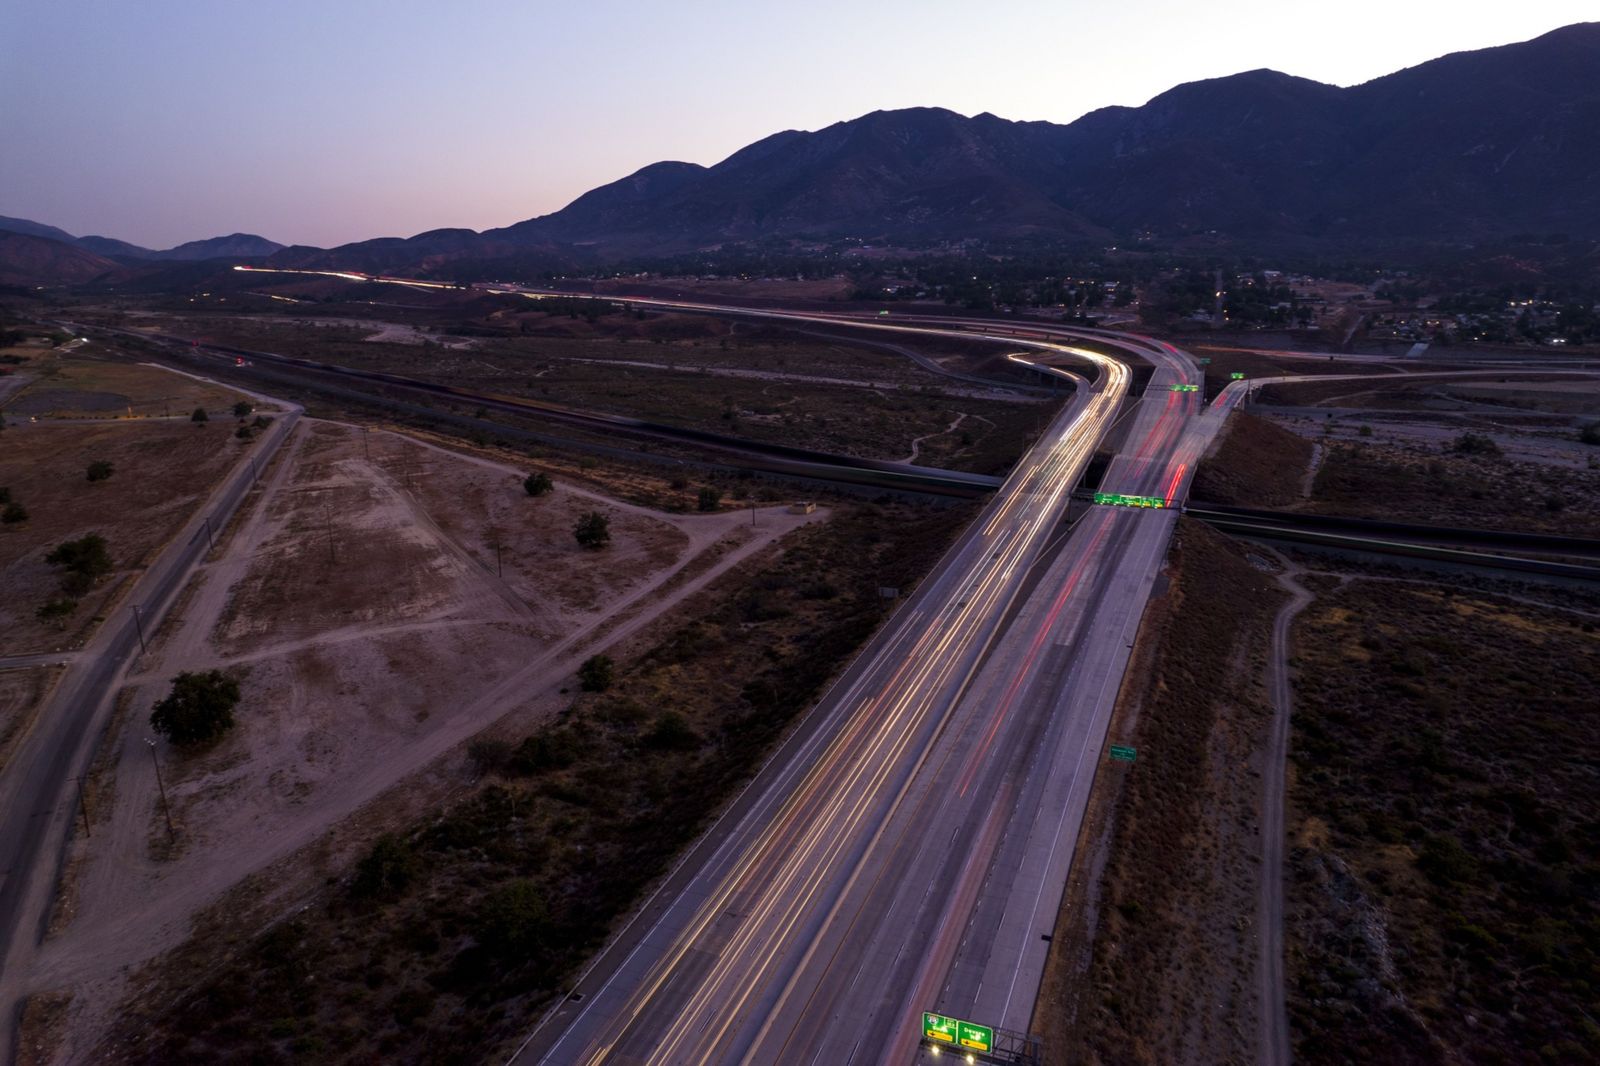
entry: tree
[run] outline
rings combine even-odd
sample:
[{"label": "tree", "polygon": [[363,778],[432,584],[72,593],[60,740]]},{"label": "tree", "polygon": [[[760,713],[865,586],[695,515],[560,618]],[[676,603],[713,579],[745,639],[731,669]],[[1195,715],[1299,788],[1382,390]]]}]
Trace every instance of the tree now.
[{"label": "tree", "polygon": [[241,400],[233,405],[233,414],[237,417],[242,418],[250,414],[253,410],[252,405],[245,401]]},{"label": "tree", "polygon": [[4,509],[0,511],[0,522],[7,524],[15,524],[26,520],[29,516],[25,507],[19,502],[12,501],[5,504]]},{"label": "tree", "polygon": [[582,691],[595,692],[603,692],[611,687],[614,677],[614,662],[606,655],[596,655],[586,659],[577,671]]},{"label": "tree", "polygon": [[196,406],[191,416],[191,421],[197,423],[204,423],[209,421],[209,416],[203,407]]},{"label": "tree", "polygon": [[592,550],[602,548],[610,542],[609,522],[605,515],[598,512],[590,512],[581,518],[574,528],[573,535],[581,547]]},{"label": "tree", "polygon": [[151,725],[171,742],[180,746],[194,745],[221,735],[234,725],[234,709],[240,698],[238,682],[218,669],[202,672],[183,672],[174,679],[170,694],[155,706],[150,719]]},{"label": "tree", "polygon": [[80,596],[87,591],[99,577],[110,571],[112,564],[106,541],[99,534],[91,533],[76,540],[63,542],[45,556],[45,562],[63,568],[62,587],[69,595]]},{"label": "tree", "polygon": [[715,486],[704,486],[699,490],[698,499],[698,510],[702,512],[713,512],[719,509],[721,502],[721,493]]},{"label": "tree", "polygon": [[545,495],[553,490],[553,481],[547,473],[541,472],[536,472],[528,475],[522,484],[528,496],[535,497]]},{"label": "tree", "polygon": [[1600,445],[1600,422],[1586,424],[1580,431],[1579,439],[1582,443],[1590,445]]},{"label": "tree", "polygon": [[108,479],[114,471],[114,466],[112,462],[105,460],[95,460],[88,464],[86,472],[87,480],[92,483]]}]

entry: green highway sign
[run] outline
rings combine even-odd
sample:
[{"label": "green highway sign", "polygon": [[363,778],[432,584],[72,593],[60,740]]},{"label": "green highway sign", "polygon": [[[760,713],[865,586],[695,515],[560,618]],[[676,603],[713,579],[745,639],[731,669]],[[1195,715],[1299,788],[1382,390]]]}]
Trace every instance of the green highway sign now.
[{"label": "green highway sign", "polygon": [[1246,375],[1242,372],[1232,372],[1229,377],[1233,380],[1243,380]]},{"label": "green highway sign", "polygon": [[973,1050],[985,1052],[992,1051],[994,1040],[992,1028],[967,1022],[960,1022],[960,1045]]},{"label": "green highway sign", "polygon": [[925,1039],[947,1044],[954,1045],[957,1041],[961,1023],[957,1019],[929,1012],[923,1012],[923,1034]]},{"label": "green highway sign", "polygon": [[1169,387],[1171,392],[1197,392],[1200,387],[1196,384],[1175,384]]},{"label": "green highway sign", "polygon": [[1118,506],[1127,506],[1145,508],[1164,508],[1166,504],[1163,498],[1114,493],[1095,492],[1092,499],[1095,504]]},{"label": "green highway sign", "polygon": [[1211,361],[1211,357],[1202,357],[1197,361],[1201,365],[1210,365]]},{"label": "green highway sign", "polygon": [[1117,760],[1131,762],[1135,761],[1136,757],[1136,748],[1127,746],[1115,745],[1110,746],[1110,755],[1112,759]]},{"label": "green highway sign", "polygon": [[956,1046],[980,1052],[992,1052],[994,1045],[994,1028],[930,1012],[923,1012],[923,1037],[937,1045]]}]

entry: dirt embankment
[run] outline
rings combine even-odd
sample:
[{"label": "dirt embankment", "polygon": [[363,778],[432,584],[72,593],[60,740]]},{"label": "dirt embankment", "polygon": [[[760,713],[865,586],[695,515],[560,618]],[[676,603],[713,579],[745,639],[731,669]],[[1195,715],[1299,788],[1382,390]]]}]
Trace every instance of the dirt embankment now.
[{"label": "dirt embankment", "polygon": [[1283,507],[1299,502],[1303,483],[1313,455],[1313,446],[1308,440],[1271,422],[1242,411],[1236,411],[1230,415],[1219,444],[1197,469],[1191,494],[1195,500],[1232,506]]},{"label": "dirt embankment", "polygon": [[1195,521],[1182,521],[1171,558],[1171,587],[1145,614],[1135,666],[1127,675],[1111,734],[1138,749],[1134,764],[1109,763],[1102,769],[1101,800],[1079,853],[1090,856],[1090,870],[1070,886],[1053,936],[1055,946],[1034,1023],[1052,1063],[1208,1063],[1253,1061],[1256,1032],[1254,917],[1257,887],[1259,763],[1271,717],[1262,679],[1274,612],[1282,594],[1268,576],[1249,562],[1244,548]]},{"label": "dirt embankment", "polygon": [[1290,882],[1286,901],[1290,1024],[1296,1063],[1592,1063],[1600,1060],[1595,990],[1600,987],[1600,792],[1593,781],[1600,762],[1600,638],[1593,615],[1535,605],[1532,590],[1526,599],[1360,573],[1315,577],[1321,596],[1296,622],[1297,675],[1290,789]]}]

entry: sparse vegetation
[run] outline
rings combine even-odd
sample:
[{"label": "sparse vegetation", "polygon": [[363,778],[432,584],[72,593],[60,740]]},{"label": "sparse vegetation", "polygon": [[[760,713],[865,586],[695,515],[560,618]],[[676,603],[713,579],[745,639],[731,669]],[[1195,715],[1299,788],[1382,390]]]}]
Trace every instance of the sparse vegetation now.
[{"label": "sparse vegetation", "polygon": [[150,717],[151,726],[172,743],[181,747],[198,745],[222,735],[234,726],[234,710],[241,697],[237,680],[218,670],[201,672],[183,672],[175,677],[170,694],[157,704]]},{"label": "sparse vegetation", "polygon": [[1414,582],[1359,581],[1326,590],[1296,625],[1297,673],[1291,839],[1290,1009],[1298,1062],[1587,1062],[1600,1055],[1600,1029],[1581,1024],[1600,982],[1600,799],[1589,780],[1600,759],[1600,637],[1582,617],[1457,588]]},{"label": "sparse vegetation", "polygon": [[715,486],[704,486],[699,490],[697,507],[700,512],[714,512],[720,509],[721,503],[721,492]]},{"label": "sparse vegetation", "polygon": [[529,474],[522,483],[527,495],[531,497],[537,497],[545,495],[552,491],[554,486],[549,474],[541,471]]},{"label": "sparse vegetation", "polygon": [[5,504],[4,508],[0,510],[0,522],[7,524],[15,524],[28,520],[29,513],[23,504],[17,501],[10,501]]},{"label": "sparse vegetation", "polygon": [[86,470],[86,479],[92,483],[107,480],[115,470],[112,462],[105,460],[96,460],[89,463]]},{"label": "sparse vegetation", "polygon": [[[1055,949],[1037,1015],[1054,1062],[1143,1063],[1248,1061],[1252,1056],[1252,999],[1238,987],[1254,969],[1255,941],[1238,933],[1241,915],[1254,907],[1254,882],[1240,882],[1241,849],[1257,829],[1260,781],[1249,772],[1247,753],[1260,741],[1266,720],[1255,676],[1280,592],[1269,578],[1250,565],[1238,544],[1191,519],[1181,519],[1172,559],[1173,590],[1148,610],[1139,636],[1152,658],[1135,662],[1123,684],[1118,715],[1137,707],[1137,724],[1131,737],[1111,739],[1137,747],[1137,763],[1107,767],[1107,858],[1093,905],[1075,890],[1066,897],[1054,935]],[[1099,916],[1091,935],[1081,924],[1091,907]],[[1077,973],[1084,953],[1090,957],[1087,975]]]}]

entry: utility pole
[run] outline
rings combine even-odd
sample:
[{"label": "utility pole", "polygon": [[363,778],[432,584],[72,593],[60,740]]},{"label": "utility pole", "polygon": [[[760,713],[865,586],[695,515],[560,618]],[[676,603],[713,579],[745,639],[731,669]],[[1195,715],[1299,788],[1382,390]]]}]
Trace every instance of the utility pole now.
[{"label": "utility pole", "polygon": [[135,620],[137,633],[141,649],[141,654],[146,653],[147,649],[145,638],[142,629],[142,621],[140,613],[140,608],[138,604],[133,604],[132,610]]},{"label": "utility pole", "polygon": [[750,504],[751,520],[752,529],[756,524],[756,504],[753,499]]},{"label": "utility pole", "polygon": [[212,530],[208,514],[203,516],[208,542],[208,550],[214,550],[214,542]]},{"label": "utility pole", "polygon": [[146,742],[150,750],[155,768],[164,815],[169,832],[169,838],[175,842],[176,836],[175,830],[170,811],[170,807],[162,778],[156,750],[156,742],[151,738],[147,738]]},{"label": "utility pole", "polygon": [[366,461],[370,463],[371,459],[370,454],[370,427],[362,426],[362,437]]},{"label": "utility pole", "polygon": [[80,812],[82,816],[86,838],[92,835],[89,811],[87,802],[83,787],[83,777],[79,776],[74,778],[76,784],[80,803]]},{"label": "utility pole", "polygon": [[337,559],[333,531],[331,507],[331,501],[325,501],[325,520],[328,543],[330,554],[330,562],[337,564]]}]

